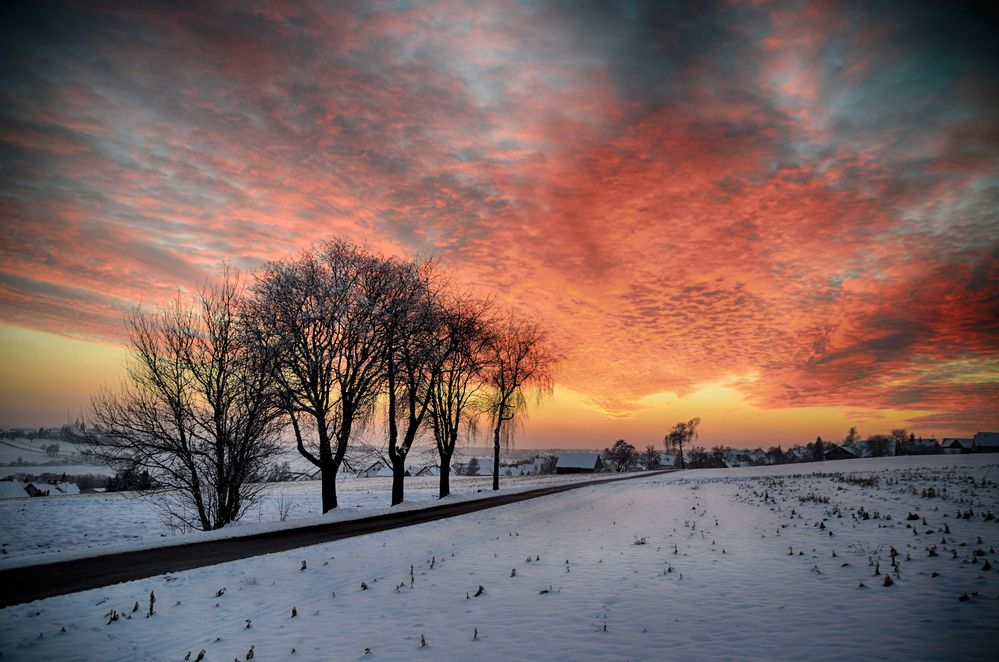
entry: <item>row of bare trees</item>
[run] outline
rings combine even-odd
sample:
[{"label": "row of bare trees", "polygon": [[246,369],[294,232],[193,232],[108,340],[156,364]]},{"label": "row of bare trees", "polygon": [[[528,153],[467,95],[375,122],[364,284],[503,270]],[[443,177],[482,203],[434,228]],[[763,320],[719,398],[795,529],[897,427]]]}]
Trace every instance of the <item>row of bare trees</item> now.
[{"label": "row of bare trees", "polygon": [[137,309],[128,321],[132,353],[126,382],[118,392],[103,391],[93,399],[93,422],[87,435],[93,454],[121,470],[148,471],[174,496],[164,501],[171,515],[193,528],[216,529],[238,519],[258,496],[260,478],[288,429],[301,455],[320,470],[323,513],[337,507],[336,477],[360,431],[376,420],[384,421],[386,451],[393,472],[392,505],[403,501],[407,457],[419,437],[432,435],[440,462],[440,497],[449,495],[450,463],[461,436],[472,434],[483,416],[490,421],[494,448],[493,489],[499,489],[499,448],[510,441],[531,395],[551,392],[556,359],[540,327],[497,313],[489,303],[456,292],[436,262],[386,257],[346,240],[334,240],[290,258],[266,264],[247,285],[228,269],[219,285],[207,286],[192,304],[179,299],[153,313]]}]

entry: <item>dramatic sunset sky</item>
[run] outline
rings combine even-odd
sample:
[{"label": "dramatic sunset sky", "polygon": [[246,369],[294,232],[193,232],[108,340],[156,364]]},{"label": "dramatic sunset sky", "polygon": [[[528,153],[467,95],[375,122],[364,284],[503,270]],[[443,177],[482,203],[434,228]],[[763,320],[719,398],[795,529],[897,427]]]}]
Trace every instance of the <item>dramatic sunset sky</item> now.
[{"label": "dramatic sunset sky", "polygon": [[153,304],[216,275],[224,258],[246,269],[339,234],[389,253],[437,255],[462,285],[543,324],[564,358],[554,397],[534,411],[520,438],[524,446],[603,447],[621,436],[638,445],[660,440],[674,421],[702,416],[702,442],[748,446],[841,438],[851,424],[868,434],[904,426],[923,434],[962,436],[999,427],[999,68],[996,13],[984,3],[691,2],[461,2],[255,3],[215,1],[189,8],[165,3],[30,3],[0,24],[0,425],[58,425],[86,410],[89,393],[120,378],[124,359],[122,317],[138,303]]}]

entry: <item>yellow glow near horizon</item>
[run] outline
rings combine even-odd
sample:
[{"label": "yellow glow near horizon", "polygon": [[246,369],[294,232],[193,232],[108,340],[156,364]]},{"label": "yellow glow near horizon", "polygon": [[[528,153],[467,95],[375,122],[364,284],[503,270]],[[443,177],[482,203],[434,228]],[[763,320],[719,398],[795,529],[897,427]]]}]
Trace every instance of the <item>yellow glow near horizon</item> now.
[{"label": "yellow glow near horizon", "polygon": [[121,346],[76,339],[40,331],[0,324],[0,426],[31,427],[59,425],[86,413],[92,395],[104,385],[116,385],[124,372],[126,349]]},{"label": "yellow glow near horizon", "polygon": [[851,426],[857,426],[863,435],[886,432],[895,427],[905,427],[905,419],[928,412],[911,410],[855,409],[823,407],[760,409],[747,402],[744,395],[728,384],[738,380],[724,380],[702,385],[683,398],[669,392],[650,395],[639,400],[640,410],[625,418],[607,414],[585,396],[570,389],[557,387],[553,399],[534,407],[521,438],[524,446],[604,447],[621,437],[640,448],[648,444],[658,445],[674,423],[697,416],[702,419],[697,444],[708,446],[719,444],[746,447],[807,443],[819,436],[828,441],[840,441]]},{"label": "yellow glow near horizon", "polygon": [[[603,409],[584,394],[565,387],[556,387],[553,397],[539,403],[531,402],[523,430],[517,436],[520,447],[602,448],[622,437],[638,447],[659,443],[673,424],[698,415],[702,420],[698,443],[707,446],[719,444],[748,447],[809,442],[820,434],[825,440],[838,441],[853,424],[864,434],[886,432],[894,427],[905,427],[904,419],[926,413],[921,411],[847,409],[839,407],[760,409],[749,403],[735,385],[754,379],[743,375],[697,386],[694,391],[681,397],[669,391],[641,397],[634,412],[624,415]],[[123,375],[127,350],[122,346],[101,343],[0,324],[0,426],[30,427],[59,425],[87,412],[91,395],[105,385],[115,387]]]}]

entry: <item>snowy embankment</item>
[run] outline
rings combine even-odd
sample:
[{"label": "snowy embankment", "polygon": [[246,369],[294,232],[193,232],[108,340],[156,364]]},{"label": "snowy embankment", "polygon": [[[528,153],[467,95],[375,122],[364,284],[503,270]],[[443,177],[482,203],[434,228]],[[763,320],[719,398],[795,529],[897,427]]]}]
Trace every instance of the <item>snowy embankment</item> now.
[{"label": "snowy embankment", "polygon": [[[390,509],[391,478],[344,478],[338,480],[339,509],[323,515],[321,511],[320,481],[309,481],[267,484],[259,501],[239,522],[218,531],[204,532],[179,528],[166,521],[150,497],[131,493],[111,493],[0,500],[0,569],[10,568],[150,547],[232,537],[297,526],[326,523],[430,506],[441,503],[438,497],[439,477],[406,478],[406,503]],[[576,474],[572,475],[525,477],[501,477],[502,493],[516,492],[547,486],[606,478],[608,475]],[[490,476],[452,476],[450,502],[493,496]]]},{"label": "snowy embankment", "polygon": [[[999,542],[998,456],[975,456],[877,459],[752,469],[696,471],[590,487],[437,522],[108,587],[0,610],[0,653],[4,659],[180,660],[205,650],[205,660],[244,660],[252,647],[256,659],[358,659],[494,660],[829,659],[987,659],[995,648],[999,598],[994,549]],[[156,592],[155,613],[146,619],[150,592]]]}]

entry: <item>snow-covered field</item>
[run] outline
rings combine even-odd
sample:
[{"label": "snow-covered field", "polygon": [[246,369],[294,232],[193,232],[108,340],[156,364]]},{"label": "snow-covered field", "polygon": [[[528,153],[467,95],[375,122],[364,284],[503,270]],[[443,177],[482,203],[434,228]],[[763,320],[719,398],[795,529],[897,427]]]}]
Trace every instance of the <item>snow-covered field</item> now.
[{"label": "snow-covered field", "polygon": [[[114,474],[109,467],[85,463],[81,454],[82,447],[62,440],[54,439],[37,439],[31,440],[21,438],[13,440],[5,439],[0,441],[0,478],[22,474],[62,473],[73,474],[93,474],[109,476]],[[52,444],[59,445],[59,451],[53,455],[46,453],[45,447]]]},{"label": "snow-covered field", "polygon": [[[87,494],[38,498],[0,499],[0,569],[161,544],[171,544],[253,533],[285,525],[302,525],[377,514],[389,511],[391,478],[363,478],[343,477],[338,480],[339,509],[324,516],[321,511],[320,481],[309,481],[267,484],[258,504],[249,510],[243,519],[221,531],[206,533],[181,529],[167,521],[149,498],[132,493]],[[406,479],[405,507],[421,507],[438,503],[439,477],[414,477]],[[501,487],[505,492],[593,479],[593,475],[575,475],[524,477],[501,477]],[[452,499],[493,495],[490,476],[451,476]]]},{"label": "snow-covered field", "polygon": [[[586,488],[442,521],[48,599],[0,611],[0,653],[3,659],[181,660],[205,650],[205,660],[245,660],[251,647],[256,659],[350,660],[473,659],[497,660],[828,659],[989,659],[996,648],[999,589],[994,548],[999,542],[999,455],[888,458],[777,467],[694,471]],[[156,592],[155,613],[146,619],[150,591]],[[112,609],[122,616],[109,624]]]}]

